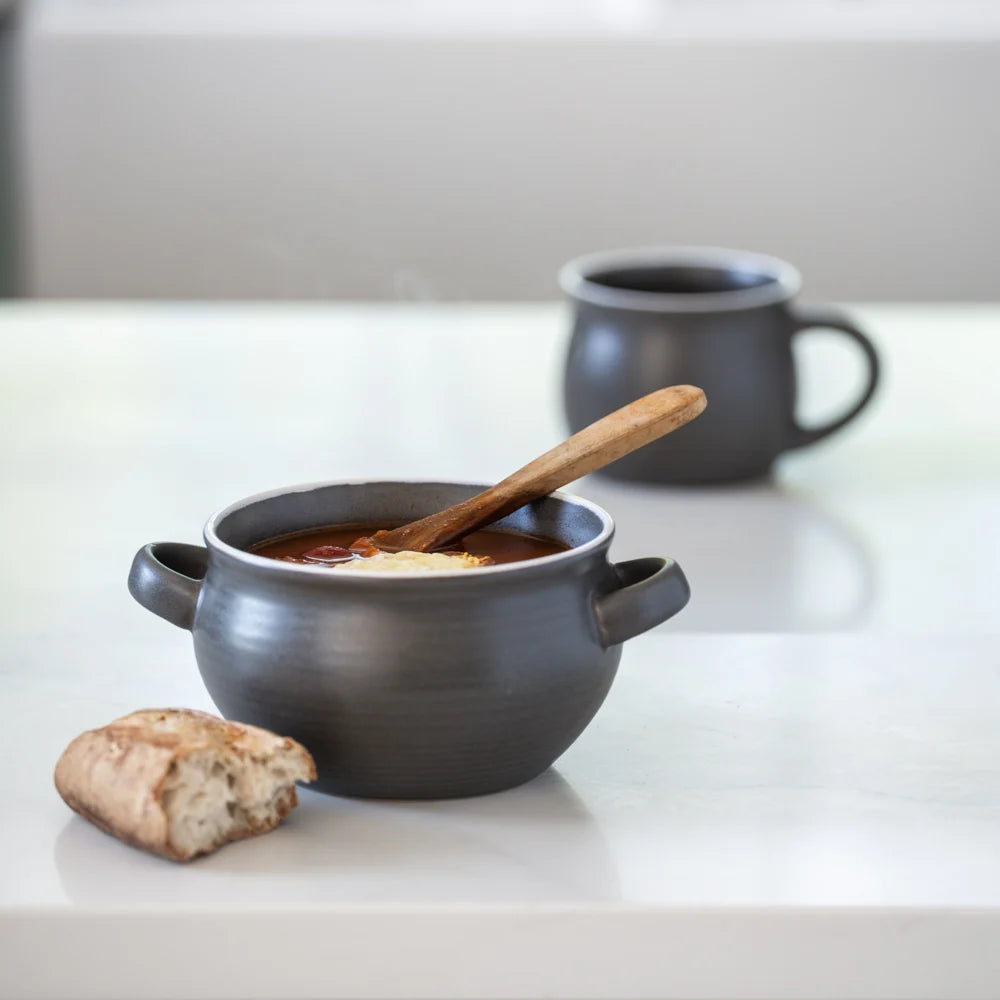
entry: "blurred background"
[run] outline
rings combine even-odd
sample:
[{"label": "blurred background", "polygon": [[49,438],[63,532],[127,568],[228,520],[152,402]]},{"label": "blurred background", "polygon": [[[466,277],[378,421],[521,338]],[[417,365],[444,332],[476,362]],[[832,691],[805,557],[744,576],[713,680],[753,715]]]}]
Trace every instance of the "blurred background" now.
[{"label": "blurred background", "polygon": [[751,248],[789,258],[805,272],[809,297],[833,300],[995,300],[1000,210],[1000,3],[953,0],[532,0],[437,2],[402,0],[29,0],[4,3],[0,47],[2,186],[0,206],[0,293],[6,296],[220,299],[543,299],[556,297],[555,272],[571,256],[605,246],[704,243]]}]

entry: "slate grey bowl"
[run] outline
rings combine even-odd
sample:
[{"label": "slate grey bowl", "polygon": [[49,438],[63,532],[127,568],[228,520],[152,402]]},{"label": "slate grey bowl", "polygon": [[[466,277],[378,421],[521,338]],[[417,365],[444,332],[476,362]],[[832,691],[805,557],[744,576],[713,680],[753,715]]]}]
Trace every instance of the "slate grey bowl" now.
[{"label": "slate grey bowl", "polygon": [[449,798],[494,792],[519,785],[543,772],[574,742],[599,709],[615,676],[623,642],[671,617],[687,603],[690,591],[681,569],[671,560],[653,556],[612,565],[606,556],[615,529],[611,517],[594,503],[557,492],[499,521],[497,525],[548,536],[573,546],[569,551],[524,562],[443,573],[352,573],[280,562],[243,551],[255,543],[286,532],[340,523],[413,520],[475,495],[484,485],[391,481],[311,484],[260,494],[235,503],[208,520],[203,546],[155,542],[137,552],[129,576],[129,591],[144,608],[193,633],[196,660],[208,692],[224,717],[261,726],[302,741],[315,757],[319,778],[312,787],[331,794],[381,798]]}]

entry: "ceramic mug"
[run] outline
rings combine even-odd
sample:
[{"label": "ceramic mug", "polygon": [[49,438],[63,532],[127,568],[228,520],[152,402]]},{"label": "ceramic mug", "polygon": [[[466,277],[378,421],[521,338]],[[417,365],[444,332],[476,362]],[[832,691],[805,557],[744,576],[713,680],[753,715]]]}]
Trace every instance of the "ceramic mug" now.
[{"label": "ceramic mug", "polygon": [[[709,405],[698,420],[604,468],[604,474],[621,479],[661,483],[717,483],[765,476],[780,453],[817,442],[851,422],[871,400],[879,381],[879,360],[871,341],[848,317],[830,308],[804,309],[792,304],[802,282],[796,268],[781,260],[760,254],[716,248],[678,247],[629,249],[592,254],[570,261],[560,272],[560,284],[575,308],[573,330],[565,369],[564,404],[569,425],[574,432],[636,398],[669,384],[695,384],[705,390]],[[836,329],[859,345],[867,362],[867,380],[857,400],[841,415],[821,426],[805,428],[795,420],[796,380],[792,352],[793,339],[808,328]]]}]

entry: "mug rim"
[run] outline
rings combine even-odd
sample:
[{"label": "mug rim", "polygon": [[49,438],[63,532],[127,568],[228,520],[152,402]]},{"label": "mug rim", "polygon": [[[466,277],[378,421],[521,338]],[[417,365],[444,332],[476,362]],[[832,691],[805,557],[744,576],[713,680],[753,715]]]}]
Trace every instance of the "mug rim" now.
[{"label": "mug rim", "polygon": [[610,545],[615,532],[614,520],[609,513],[593,501],[559,490],[553,491],[545,496],[582,507],[597,515],[602,528],[597,535],[580,545],[549,555],[526,560],[458,570],[435,571],[431,574],[418,571],[376,571],[343,574],[333,573],[326,567],[289,563],[252,553],[234,546],[220,538],[217,531],[226,518],[251,504],[298,492],[308,492],[324,488],[374,485],[419,485],[468,487],[482,490],[491,485],[465,481],[412,478],[375,478],[318,481],[275,488],[242,498],[215,512],[204,525],[203,538],[207,548],[239,564],[273,574],[298,575],[300,579],[311,577],[355,585],[355,581],[372,581],[361,586],[370,586],[395,580],[425,579],[429,576],[435,580],[468,580],[470,576],[522,574],[540,572],[560,563],[585,557]]},{"label": "mug rim", "polygon": [[[571,259],[559,270],[558,281],[563,292],[574,300],[604,307],[657,312],[704,312],[754,308],[788,301],[799,292],[802,282],[799,270],[782,259],[758,252],[710,246],[680,245],[629,247],[593,252]],[[760,286],[701,293],[658,292],[608,286],[592,279],[596,273],[644,267],[707,267],[729,270],[743,270],[765,275],[772,280]]]}]

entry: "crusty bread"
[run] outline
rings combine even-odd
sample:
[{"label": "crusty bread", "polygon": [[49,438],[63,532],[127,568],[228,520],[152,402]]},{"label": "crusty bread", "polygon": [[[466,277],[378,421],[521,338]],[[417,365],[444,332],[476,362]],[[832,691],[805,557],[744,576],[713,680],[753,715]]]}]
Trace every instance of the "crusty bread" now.
[{"label": "crusty bread", "polygon": [[228,842],[272,830],[297,804],[295,782],[316,780],[315,765],[307,750],[295,741],[252,726],[226,721],[206,713],[187,709],[140,710],[75,738],[61,756],[55,770],[55,786],[69,807],[105,831],[126,842],[180,862],[211,851]]},{"label": "crusty bread", "polygon": [[487,556],[476,556],[466,552],[448,553],[430,553],[405,550],[393,553],[381,552],[359,559],[332,565],[332,569],[341,572],[347,571],[360,572],[382,571],[403,572],[431,572],[461,570],[493,565],[493,560]]}]

